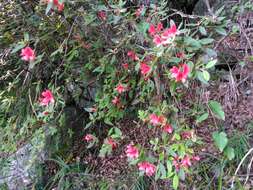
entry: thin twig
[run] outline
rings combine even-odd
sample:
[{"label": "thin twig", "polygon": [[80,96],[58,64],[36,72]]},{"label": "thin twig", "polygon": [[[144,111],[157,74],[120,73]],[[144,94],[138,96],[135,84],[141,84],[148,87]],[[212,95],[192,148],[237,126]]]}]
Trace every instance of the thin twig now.
[{"label": "thin twig", "polygon": [[175,13],[173,13],[168,16],[179,15],[184,18],[189,18],[194,19],[199,18],[203,18],[203,16],[193,15],[186,14],[182,12],[175,9],[169,9],[171,10]]},{"label": "thin twig", "polygon": [[251,148],[242,159],[239,164],[232,179],[231,189],[233,189],[234,185],[234,183],[235,177],[236,177],[239,170],[241,166],[245,160],[248,156],[249,155],[253,152],[253,148]]},{"label": "thin twig", "polygon": [[253,157],[252,157],[248,166],[247,169],[246,179],[245,180],[244,185],[246,185],[247,181],[248,181],[251,168],[253,160]]}]

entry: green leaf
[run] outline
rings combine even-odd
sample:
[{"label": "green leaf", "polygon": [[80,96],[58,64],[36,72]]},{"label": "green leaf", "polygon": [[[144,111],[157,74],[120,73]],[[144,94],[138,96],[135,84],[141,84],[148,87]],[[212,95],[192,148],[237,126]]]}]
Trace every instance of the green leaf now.
[{"label": "green leaf", "polygon": [[181,168],[179,171],[178,175],[179,175],[180,180],[183,180],[184,182],[185,178],[185,174],[184,169]]},{"label": "green leaf", "polygon": [[225,148],[228,142],[227,136],[226,133],[222,132],[218,133],[220,132],[214,132],[212,135],[215,145],[217,146],[221,153],[222,151],[223,153],[224,148]]},{"label": "green leaf", "polygon": [[166,166],[167,164],[167,176],[170,176],[172,172],[172,164],[170,160],[168,160]]},{"label": "green leaf", "polygon": [[121,138],[122,137],[122,133],[120,129],[116,127],[114,127],[110,129],[108,133],[109,137],[110,135],[111,137],[116,139],[117,138]]},{"label": "green leaf", "polygon": [[207,112],[203,114],[196,119],[196,123],[200,123],[208,118],[209,114]]},{"label": "green leaf", "polygon": [[113,126],[113,124],[110,120],[109,118],[105,118],[104,121],[106,124]]},{"label": "green leaf", "polygon": [[210,75],[208,71],[205,70],[201,72],[203,72],[203,78],[207,81],[209,81],[210,77]]},{"label": "green leaf", "polygon": [[165,167],[161,162],[159,165],[159,170],[161,174],[161,177],[159,178],[164,179],[166,178],[166,171]]},{"label": "green leaf", "polygon": [[192,46],[197,48],[197,49],[201,48],[201,45],[199,41],[190,37],[186,37],[185,40],[186,45]]},{"label": "green leaf", "polygon": [[200,26],[199,29],[200,33],[205,36],[207,35],[207,33],[206,29],[202,26]]},{"label": "green leaf", "polygon": [[218,27],[220,28],[215,28],[215,31],[220,34],[226,36],[227,34],[226,30],[224,28]]},{"label": "green leaf", "polygon": [[174,175],[173,180],[173,189],[177,190],[178,189],[179,181],[179,177],[176,175]]},{"label": "green leaf", "polygon": [[224,154],[229,160],[233,160],[235,156],[234,149],[231,147],[226,147],[225,151],[224,149]]},{"label": "green leaf", "polygon": [[205,52],[206,52],[209,57],[217,57],[217,53],[214,49],[206,48]]},{"label": "green leaf", "polygon": [[147,113],[143,110],[139,110],[138,113],[138,118],[142,120],[145,120],[147,116]]},{"label": "green leaf", "polygon": [[140,33],[145,34],[149,27],[149,23],[145,22],[141,22],[141,23],[137,25],[138,29]]},{"label": "green leaf", "polygon": [[211,67],[215,66],[216,62],[217,64],[217,59],[216,59],[209,61],[205,67],[206,69],[213,68]]},{"label": "green leaf", "polygon": [[27,43],[29,40],[29,35],[26,31],[24,34],[24,39]]},{"label": "green leaf", "polygon": [[19,44],[16,46],[14,48],[11,52],[11,54],[15,53],[25,47],[25,45],[26,44],[23,43]]},{"label": "green leaf", "polygon": [[201,71],[197,71],[196,73],[197,77],[202,83],[207,84],[209,83],[205,80],[205,79],[203,75],[203,72]]},{"label": "green leaf", "polygon": [[210,44],[215,40],[211,38],[204,38],[200,40],[200,43],[204,45]]},{"label": "green leaf", "polygon": [[216,117],[220,119],[225,120],[225,114],[220,103],[216,101],[210,100],[208,104],[211,110]]}]

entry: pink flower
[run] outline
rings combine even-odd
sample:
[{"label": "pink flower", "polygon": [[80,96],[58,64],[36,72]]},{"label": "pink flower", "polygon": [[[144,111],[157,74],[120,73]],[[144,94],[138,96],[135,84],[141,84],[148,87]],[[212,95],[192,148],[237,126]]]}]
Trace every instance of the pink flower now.
[{"label": "pink flower", "polygon": [[138,167],[140,171],[144,171],[146,175],[150,177],[151,176],[155,173],[156,169],[156,166],[146,161],[144,161],[140,163],[139,162]]},{"label": "pink flower", "polygon": [[160,21],[157,25],[156,31],[157,30],[159,32],[163,30],[163,25]]},{"label": "pink flower", "polygon": [[185,82],[188,75],[190,71],[190,70],[187,64],[181,64],[183,65],[179,65],[179,67],[173,66],[170,70],[171,74],[172,72],[172,77],[176,79],[177,83],[179,81]]},{"label": "pink flower", "polygon": [[131,50],[130,51],[129,50],[127,54],[129,58],[130,57],[133,61],[138,61],[139,59],[135,52]]},{"label": "pink flower", "polygon": [[150,24],[148,31],[151,36],[154,36],[156,33],[156,29],[154,25],[152,24]]},{"label": "pink flower", "polygon": [[150,123],[155,126],[162,124],[161,123],[161,118],[155,114],[150,114],[149,119],[150,119]]},{"label": "pink flower", "polygon": [[116,86],[116,91],[120,94],[126,91],[126,89],[122,84],[118,84],[117,88]]},{"label": "pink flower", "polygon": [[178,156],[176,156],[173,160],[173,164],[175,167],[176,171],[179,171],[180,169],[180,161]]},{"label": "pink flower", "polygon": [[177,28],[175,24],[172,25],[172,26],[164,31],[162,35],[163,38],[170,38],[175,37],[178,31],[177,32]]},{"label": "pink flower", "polygon": [[166,124],[163,128],[163,131],[169,133],[170,135],[173,131],[173,129],[171,125],[170,124]]},{"label": "pink flower", "polygon": [[197,161],[201,160],[200,159],[200,157],[198,156],[194,156],[193,155],[192,160]]},{"label": "pink flower", "polygon": [[153,42],[158,46],[160,46],[163,42],[163,38],[162,40],[161,36],[157,35],[155,35],[153,39]]},{"label": "pink flower", "polygon": [[126,149],[126,153],[127,157],[131,158],[132,159],[137,159],[139,156],[139,151],[136,147],[131,144],[129,144]]},{"label": "pink flower", "polygon": [[148,31],[151,36],[155,36],[154,35],[158,33],[156,32],[161,32],[163,29],[163,25],[160,21],[157,25],[157,27],[154,26],[156,25],[150,24]]},{"label": "pink flower", "polygon": [[23,48],[21,51],[20,57],[21,56],[23,57],[21,59],[25,61],[34,61],[35,59],[35,54],[34,50],[33,50],[29,47],[25,47],[27,48]]},{"label": "pink flower", "polygon": [[128,63],[124,63],[123,65],[122,63],[123,68],[127,70],[129,68],[129,64]]},{"label": "pink flower", "polygon": [[40,104],[43,106],[48,106],[48,104],[53,103],[54,103],[54,98],[52,92],[49,90],[45,90],[44,92],[43,90],[40,100]]},{"label": "pink flower", "polygon": [[60,4],[59,3],[57,7],[59,12],[63,11],[64,7],[64,3]]},{"label": "pink flower", "polygon": [[115,97],[114,98],[112,101],[113,104],[116,105],[120,102],[120,100],[117,96]]},{"label": "pink flower", "polygon": [[150,72],[151,68],[150,66],[143,62],[140,64],[141,75],[142,73],[142,75],[146,75]]},{"label": "pink flower", "polygon": [[118,146],[117,145],[114,139],[110,138],[109,137],[106,141],[106,144],[110,145],[112,148],[113,149],[114,149]]},{"label": "pink flower", "polygon": [[48,4],[49,3],[53,2],[54,7],[58,7],[57,8],[60,13],[64,8],[64,3],[60,3],[59,0],[48,0]]},{"label": "pink flower", "polygon": [[181,164],[182,166],[187,168],[191,166],[192,165],[191,162],[190,157],[188,155],[184,156],[184,158],[182,160]]},{"label": "pink flower", "polygon": [[88,134],[84,136],[84,140],[88,142],[90,142],[94,140],[94,136],[90,134]]},{"label": "pink flower", "polygon": [[176,57],[183,59],[185,56],[183,52],[178,52],[177,54],[176,52]]},{"label": "pink flower", "polygon": [[97,15],[98,13],[98,18],[103,21],[107,20],[107,15],[105,10],[100,10],[102,11],[98,11],[98,12]]},{"label": "pink flower", "polygon": [[163,28],[163,24],[161,22],[157,24],[157,27],[156,27],[152,24],[151,23],[148,31],[150,35],[151,36],[153,37],[153,41],[156,45],[157,46],[164,45],[164,46],[169,44],[172,43],[173,39],[178,33],[178,32],[177,28],[175,24],[172,24],[170,28],[164,30]]}]

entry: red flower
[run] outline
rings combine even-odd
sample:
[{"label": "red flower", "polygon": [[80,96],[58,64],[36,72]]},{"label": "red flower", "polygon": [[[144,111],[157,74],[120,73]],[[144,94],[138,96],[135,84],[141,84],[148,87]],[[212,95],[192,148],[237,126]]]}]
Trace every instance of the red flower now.
[{"label": "red flower", "polygon": [[64,7],[64,3],[60,4],[59,3],[57,7],[59,12],[63,11]]},{"label": "red flower", "polygon": [[84,140],[88,142],[90,142],[94,140],[94,136],[90,134],[86,134],[88,135],[85,135]]},{"label": "red flower", "polygon": [[184,65],[179,65],[179,67],[173,66],[170,70],[171,74],[172,72],[172,77],[176,79],[177,83],[179,81],[185,82],[188,75],[190,71],[190,70],[187,64],[182,64]]},{"label": "red flower", "polygon": [[155,35],[154,39],[153,37],[153,42],[158,46],[160,46],[163,42],[163,40],[160,35]]},{"label": "red flower", "polygon": [[118,84],[117,88],[116,86],[116,91],[120,94],[126,91],[126,89],[122,84]]},{"label": "red flower", "polygon": [[148,32],[153,37],[153,41],[156,45],[157,46],[163,45],[167,45],[171,43],[172,43],[173,39],[176,35],[178,33],[177,28],[175,24],[172,24],[171,27],[165,30],[163,30],[163,25],[161,22],[157,24],[157,27],[156,27],[152,24],[150,24]]},{"label": "red flower", "polygon": [[175,167],[176,171],[179,171],[180,169],[180,161],[178,156],[176,156],[173,160],[173,164]]},{"label": "red flower", "polygon": [[92,107],[91,110],[91,112],[96,112],[97,110],[97,108],[96,107]]},{"label": "red flower", "polygon": [[178,52],[177,54],[176,52],[176,57],[183,59],[185,56],[183,52]]},{"label": "red flower", "polygon": [[175,24],[172,25],[172,26],[164,31],[162,35],[164,38],[170,38],[176,36],[177,32],[177,28]]},{"label": "red flower", "polygon": [[157,26],[156,28],[155,25],[151,24],[150,25],[148,31],[151,36],[155,36],[154,35],[158,33],[156,32],[159,32],[163,30],[163,25],[160,21]]},{"label": "red flower", "polygon": [[140,163],[139,162],[138,167],[140,171],[144,171],[146,175],[150,177],[151,176],[155,173],[156,167],[156,166],[146,161],[144,161]]},{"label": "red flower", "polygon": [[142,73],[142,75],[146,75],[150,72],[151,68],[150,66],[143,62],[140,64],[141,75]]},{"label": "red flower", "polygon": [[156,33],[156,29],[154,25],[152,24],[150,24],[148,31],[151,36],[154,36]]},{"label": "red flower", "polygon": [[49,103],[54,103],[54,98],[52,92],[49,90],[45,90],[44,92],[43,90],[40,100],[40,104],[43,106],[48,106]]},{"label": "red flower", "polygon": [[113,149],[114,149],[118,146],[117,145],[114,139],[110,138],[109,137],[106,141],[106,144],[110,145],[112,148]]},{"label": "red flower", "polygon": [[127,55],[134,61],[138,61],[139,59],[135,52],[131,50],[129,51],[128,51]]},{"label": "red flower", "polygon": [[23,57],[21,59],[25,61],[34,61],[35,59],[35,54],[34,50],[33,50],[29,47],[25,47],[27,48],[23,48],[21,51],[20,57],[21,56]]},{"label": "red flower", "polygon": [[169,133],[170,135],[173,131],[173,129],[171,125],[170,124],[166,124],[163,128],[163,131]]},{"label": "red flower", "polygon": [[181,164],[182,166],[187,168],[191,166],[192,165],[191,162],[190,158],[187,154],[182,160]]},{"label": "red flower", "polygon": [[156,31],[157,30],[159,32],[163,30],[163,25],[160,21],[157,25]]},{"label": "red flower", "polygon": [[181,135],[183,139],[192,139],[194,135],[194,132],[192,131],[183,131],[185,132],[181,132]]},{"label": "red flower", "polygon": [[98,11],[98,12],[97,15],[98,13],[98,18],[103,21],[107,20],[107,15],[105,10],[100,10],[102,11]]},{"label": "red flower", "polygon": [[131,144],[130,143],[127,147],[125,152],[126,152],[127,157],[131,158],[132,159],[137,159],[139,156],[139,151],[136,147]]},{"label": "red flower", "polygon": [[123,65],[122,63],[123,68],[127,70],[129,68],[129,64],[128,63],[124,63]]},{"label": "red flower", "polygon": [[53,2],[54,7],[58,7],[57,8],[60,13],[64,8],[64,3],[60,3],[59,0],[48,0],[48,4],[49,3]]},{"label": "red flower", "polygon": [[113,104],[116,105],[120,102],[120,100],[117,96],[115,97],[114,98],[112,101]]},{"label": "red flower", "polygon": [[162,124],[161,123],[161,117],[160,117],[155,114],[151,114],[149,117],[150,121],[151,124],[155,126]]},{"label": "red flower", "polygon": [[42,113],[45,115],[45,116],[50,114],[49,113],[49,112],[46,111]]}]

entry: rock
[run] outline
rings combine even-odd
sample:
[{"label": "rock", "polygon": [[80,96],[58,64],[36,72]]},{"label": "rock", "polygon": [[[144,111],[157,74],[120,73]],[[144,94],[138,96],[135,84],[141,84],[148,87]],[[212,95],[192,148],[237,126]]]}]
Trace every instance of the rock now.
[{"label": "rock", "polygon": [[8,164],[0,169],[0,188],[4,183],[8,188],[10,190],[14,190],[31,189],[31,185],[42,176],[38,176],[38,172],[37,169],[38,165],[42,163],[46,159],[50,156],[46,149],[46,144],[47,138],[53,135],[56,131],[55,127],[44,126],[40,129],[36,131],[36,133],[31,141],[19,149],[13,154],[7,158]]},{"label": "rock", "polygon": [[[71,156],[75,138],[81,139],[82,131],[85,118],[84,112],[77,108],[72,106],[67,106],[64,110],[61,116],[60,122],[60,126],[46,125],[42,126],[33,133],[33,137],[23,146],[20,148],[13,154],[8,157],[6,155],[5,163],[7,163],[4,167],[0,166],[0,190],[5,185],[10,190],[23,190],[32,189],[32,186],[38,183],[42,183],[45,185],[47,181],[45,183],[41,165],[45,163],[45,160],[59,156],[64,160],[70,156]],[[0,163],[2,164],[3,157]]]}]

